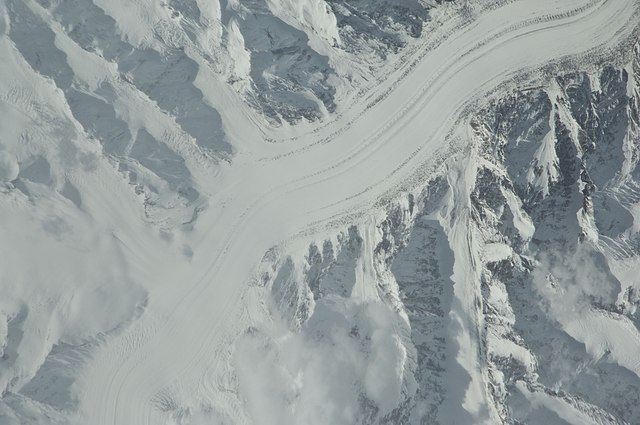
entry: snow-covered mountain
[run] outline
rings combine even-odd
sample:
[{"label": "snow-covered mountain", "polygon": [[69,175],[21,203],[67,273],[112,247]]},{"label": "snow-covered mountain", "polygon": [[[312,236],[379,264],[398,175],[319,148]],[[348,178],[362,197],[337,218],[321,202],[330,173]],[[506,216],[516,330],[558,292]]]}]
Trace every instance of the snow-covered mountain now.
[{"label": "snow-covered mountain", "polygon": [[[314,399],[312,405],[338,405],[336,412],[324,412],[321,420],[297,419],[293,423],[476,423],[481,417],[488,423],[559,424],[573,423],[632,424],[640,420],[637,404],[640,393],[638,354],[640,348],[638,278],[640,256],[636,218],[638,208],[640,43],[615,66],[609,64],[553,75],[540,86],[507,92],[472,114],[467,138],[460,140],[461,152],[429,177],[427,185],[388,205],[383,214],[311,244],[305,255],[269,257],[265,264],[263,286],[271,298],[267,310],[276,320],[279,331],[252,328],[241,338],[252,342],[237,355],[243,359],[252,348],[256,355],[247,360],[256,375],[275,381],[268,371],[283,369],[295,378],[331,370],[330,379],[308,382],[296,396],[297,409],[321,387],[326,398]],[[358,271],[371,267],[373,278],[363,280]],[[345,419],[346,405],[357,409],[354,418]],[[298,362],[289,363],[290,349]],[[296,387],[294,378],[284,388]]]},{"label": "snow-covered mountain", "polygon": [[394,0],[302,1],[0,0],[0,319],[0,424],[225,424],[640,424],[640,40],[640,4],[635,0],[398,1]]}]

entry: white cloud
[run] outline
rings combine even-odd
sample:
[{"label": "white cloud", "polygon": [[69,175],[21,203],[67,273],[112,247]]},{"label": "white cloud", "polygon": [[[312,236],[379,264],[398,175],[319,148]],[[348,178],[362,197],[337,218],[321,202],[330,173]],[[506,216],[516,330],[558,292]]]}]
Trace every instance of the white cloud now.
[{"label": "white cloud", "polygon": [[605,260],[599,252],[595,251],[593,247],[587,244],[579,244],[574,252],[568,255],[559,252],[555,253],[547,253],[540,256],[538,267],[533,272],[533,282],[536,289],[542,296],[543,300],[551,315],[560,320],[572,318],[590,308],[594,302],[605,304],[615,302],[617,293],[620,289],[619,283],[609,272]]},{"label": "white cloud", "polygon": [[304,424],[316,425],[357,423],[367,399],[376,405],[382,415],[396,407],[403,399],[403,379],[407,365],[405,350],[398,335],[399,323],[403,323],[397,314],[380,302],[360,304],[336,297],[320,300],[316,305],[314,313],[297,335],[281,329],[265,328],[245,335],[237,343],[235,353],[235,366],[238,376],[240,393],[255,423],[270,425]]}]

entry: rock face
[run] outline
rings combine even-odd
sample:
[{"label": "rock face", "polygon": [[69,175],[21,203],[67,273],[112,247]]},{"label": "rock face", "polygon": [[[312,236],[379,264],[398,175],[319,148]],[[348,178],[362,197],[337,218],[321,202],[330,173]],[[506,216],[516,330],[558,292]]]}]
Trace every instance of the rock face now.
[{"label": "rock face", "polygon": [[[596,70],[557,75],[540,88],[512,92],[475,113],[469,124],[469,148],[461,155],[451,158],[423,189],[389,206],[385,214],[365,224],[353,225],[335,237],[309,245],[307,254],[266,261],[262,284],[268,292],[268,314],[281,320],[280,334],[302,339],[307,344],[322,344],[330,352],[319,354],[290,348],[289,354],[307,365],[319,357],[337,359],[328,368],[347,371],[340,380],[324,382],[327,394],[345,385],[358,389],[359,398],[336,405],[339,413],[357,409],[353,423],[433,424],[472,423],[480,418],[491,423],[516,424],[555,424],[578,423],[629,424],[640,422],[640,367],[635,354],[640,347],[639,282],[634,272],[640,265],[640,244],[637,231],[640,196],[640,139],[638,108],[640,97],[640,47],[636,44],[633,57],[625,66],[606,65]],[[307,407],[301,402],[318,383],[307,379],[314,369],[276,361],[277,365],[303,380],[288,406],[305,413]],[[367,371],[373,367],[396,370],[402,381],[385,389],[382,404]],[[378,355],[376,331],[394,339],[400,357]],[[377,330],[372,306],[394,318],[392,330]],[[263,338],[267,329],[242,338]],[[321,417],[315,424],[337,419],[333,416]]]}]

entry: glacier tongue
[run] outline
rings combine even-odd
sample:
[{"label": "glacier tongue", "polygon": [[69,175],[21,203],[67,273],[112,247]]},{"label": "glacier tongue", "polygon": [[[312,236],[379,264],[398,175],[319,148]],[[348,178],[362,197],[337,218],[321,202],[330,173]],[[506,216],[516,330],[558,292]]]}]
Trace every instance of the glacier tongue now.
[{"label": "glacier tongue", "polygon": [[226,1],[0,0],[0,287],[0,424],[519,424],[640,424],[640,284],[636,275],[640,262],[640,44],[637,40],[639,4],[633,0],[398,1],[394,0],[232,0]]}]

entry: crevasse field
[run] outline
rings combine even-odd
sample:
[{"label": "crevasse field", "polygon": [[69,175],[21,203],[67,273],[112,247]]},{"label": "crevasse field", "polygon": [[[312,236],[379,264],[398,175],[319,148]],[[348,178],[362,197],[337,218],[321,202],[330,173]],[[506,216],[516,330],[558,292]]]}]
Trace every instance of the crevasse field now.
[{"label": "crevasse field", "polygon": [[0,0],[0,425],[640,425],[640,1],[627,0]]}]

